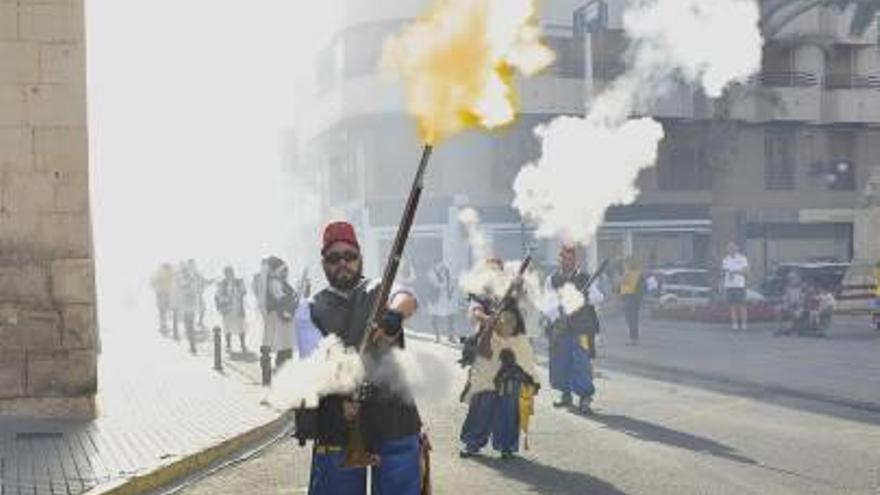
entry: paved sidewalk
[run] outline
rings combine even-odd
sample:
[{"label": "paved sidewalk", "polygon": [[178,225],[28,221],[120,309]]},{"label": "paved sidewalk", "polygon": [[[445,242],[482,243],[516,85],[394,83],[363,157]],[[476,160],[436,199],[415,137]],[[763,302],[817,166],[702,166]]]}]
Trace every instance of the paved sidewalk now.
[{"label": "paved sidewalk", "polygon": [[160,337],[158,333],[128,329],[130,333],[106,331],[102,336],[103,351],[99,363],[98,419],[89,422],[19,420],[7,419],[0,422],[0,495],[22,495],[104,493],[135,493],[184,473],[219,456],[229,454],[280,430],[285,423],[281,412],[261,404],[265,391],[259,384],[259,368],[255,357],[239,362],[226,359],[224,374],[213,371],[212,345],[204,341],[197,356],[191,356],[184,341],[178,343]]},{"label": "paved sidewalk", "polygon": [[613,365],[687,373],[699,377],[752,385],[799,394],[806,398],[824,399],[880,411],[880,335],[871,329],[866,318],[836,317],[827,338],[773,336],[774,325],[755,325],[744,331],[737,331],[725,326],[654,320],[643,320],[639,346],[629,346],[626,326],[621,319],[606,318],[599,349],[600,366]]}]

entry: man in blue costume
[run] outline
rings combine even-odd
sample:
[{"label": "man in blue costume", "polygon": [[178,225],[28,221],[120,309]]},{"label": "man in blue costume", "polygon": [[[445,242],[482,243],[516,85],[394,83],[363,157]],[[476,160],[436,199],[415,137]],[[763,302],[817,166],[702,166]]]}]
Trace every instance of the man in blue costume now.
[{"label": "man in blue costume", "polygon": [[[519,306],[523,293],[520,279],[511,280],[504,274],[501,260],[493,258],[487,261],[488,271],[497,282],[485,288],[483,294],[472,294],[471,316],[479,325],[479,332],[489,332],[490,356],[477,354],[469,371],[468,381],[461,398],[469,407],[467,416],[462,426],[460,437],[462,444],[461,457],[466,458],[475,455],[492,440],[492,447],[500,452],[502,459],[511,459],[519,449],[520,430],[527,432],[533,398],[539,387],[536,379],[534,354]],[[516,283],[511,299],[498,308],[500,295],[491,286],[505,287]]]},{"label": "man in blue costume", "polygon": [[[599,320],[594,306],[603,296],[593,287],[587,287],[590,276],[577,264],[577,252],[575,246],[565,245],[561,248],[559,269],[547,279],[547,290],[552,294],[556,294],[558,303],[552,308],[548,308],[547,315],[551,322],[548,328],[550,347],[550,381],[553,388],[561,392],[561,399],[553,405],[557,407],[574,407],[573,396],[578,396],[577,411],[584,414],[593,412],[590,407],[595,390],[593,379],[592,360],[595,356],[595,338],[599,331]],[[565,308],[563,302],[566,296],[565,292],[580,291],[584,302],[575,308]]]},{"label": "man in blue costume", "polygon": [[[315,440],[309,491],[311,495],[352,495],[366,493],[367,469],[372,469],[372,493],[383,495],[420,495],[423,483],[421,419],[414,403],[395,394],[389,387],[374,383],[368,396],[357,402],[344,395],[329,395],[320,400],[314,425]],[[335,334],[346,346],[358,348],[367,329],[369,313],[378,292],[379,282],[363,278],[360,248],[353,226],[344,222],[328,224],[324,232],[322,254],[324,271],[330,286],[314,296],[309,306],[310,316],[305,322],[314,328],[298,328],[300,332],[316,331],[325,336]],[[380,325],[380,352],[386,352],[392,347],[404,347],[402,321],[416,312],[417,302],[411,293],[396,291],[389,300],[389,308]],[[351,432],[349,426],[354,421],[358,422],[368,451],[378,459],[378,465],[368,468],[348,467],[344,465],[345,451]],[[369,359],[382,359],[381,355]]]}]

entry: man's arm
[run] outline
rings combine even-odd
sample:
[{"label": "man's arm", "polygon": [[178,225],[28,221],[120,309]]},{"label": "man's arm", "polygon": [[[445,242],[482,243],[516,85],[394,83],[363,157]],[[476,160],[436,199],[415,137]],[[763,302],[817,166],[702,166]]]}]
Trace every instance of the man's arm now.
[{"label": "man's arm", "polygon": [[388,308],[401,314],[405,320],[414,315],[418,309],[418,299],[410,292],[401,290],[396,292],[392,297]]}]

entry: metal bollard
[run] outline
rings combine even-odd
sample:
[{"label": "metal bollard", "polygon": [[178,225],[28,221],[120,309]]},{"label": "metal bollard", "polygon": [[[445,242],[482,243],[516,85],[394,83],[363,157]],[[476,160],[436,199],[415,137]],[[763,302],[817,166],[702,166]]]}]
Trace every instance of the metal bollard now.
[{"label": "metal bollard", "polygon": [[222,332],[220,326],[216,326],[213,328],[214,344],[214,370],[219,371],[223,371],[222,358]]},{"label": "metal bollard", "polygon": [[271,368],[271,347],[267,346],[260,346],[260,362],[262,374],[262,386],[270,386],[271,384],[272,369]]}]

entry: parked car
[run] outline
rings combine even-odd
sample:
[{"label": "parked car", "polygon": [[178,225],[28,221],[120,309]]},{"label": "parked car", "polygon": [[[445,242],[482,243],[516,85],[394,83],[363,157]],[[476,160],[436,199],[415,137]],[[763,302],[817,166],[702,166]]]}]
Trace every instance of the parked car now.
[{"label": "parked car", "polygon": [[[647,271],[648,276],[653,276],[657,279],[658,285],[657,293],[652,295],[658,305],[662,307],[678,305],[703,305],[708,304],[716,297],[717,293],[713,288],[709,271],[701,268],[679,268],[660,268]],[[747,302],[759,302],[765,299],[762,294],[752,289],[747,289],[746,296]]]},{"label": "parked car", "polygon": [[772,300],[776,300],[781,298],[790,273],[795,272],[800,276],[801,280],[817,287],[823,288],[831,292],[836,297],[840,295],[843,280],[850,266],[850,263],[834,262],[807,262],[805,263],[784,263],[777,266],[765,279],[762,283],[759,290],[764,297]]}]

